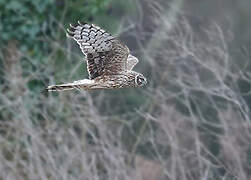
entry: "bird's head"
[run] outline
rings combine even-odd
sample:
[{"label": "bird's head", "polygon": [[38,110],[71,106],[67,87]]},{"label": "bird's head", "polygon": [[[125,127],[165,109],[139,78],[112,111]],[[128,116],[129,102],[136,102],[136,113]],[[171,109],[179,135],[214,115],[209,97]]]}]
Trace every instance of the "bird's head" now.
[{"label": "bird's head", "polygon": [[147,80],[142,74],[138,73],[135,77],[134,82],[135,80],[135,84],[137,87],[141,87],[146,85],[147,84]]}]

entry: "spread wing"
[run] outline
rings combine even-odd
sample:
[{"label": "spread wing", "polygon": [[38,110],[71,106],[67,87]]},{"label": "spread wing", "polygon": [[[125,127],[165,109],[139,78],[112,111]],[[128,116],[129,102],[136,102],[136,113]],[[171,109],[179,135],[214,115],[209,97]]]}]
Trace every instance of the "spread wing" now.
[{"label": "spread wing", "polygon": [[132,70],[134,66],[138,63],[138,58],[137,58],[134,56],[130,54],[129,55],[127,59],[127,65],[126,69],[128,70]]},{"label": "spread wing", "polygon": [[97,26],[92,24],[92,25],[86,23],[82,23],[78,21],[78,23],[74,25],[70,24],[70,29],[67,29],[67,35],[75,40],[79,45],[82,51],[87,57],[87,69],[89,73],[89,78],[92,79],[102,75],[106,75],[117,74],[127,68],[127,58],[129,54],[129,49],[116,38],[111,35],[104,30]]}]

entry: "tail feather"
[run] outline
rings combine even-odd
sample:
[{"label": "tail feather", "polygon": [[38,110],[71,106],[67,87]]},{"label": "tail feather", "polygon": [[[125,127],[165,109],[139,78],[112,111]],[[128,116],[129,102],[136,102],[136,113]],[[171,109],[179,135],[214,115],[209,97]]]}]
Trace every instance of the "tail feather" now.
[{"label": "tail feather", "polygon": [[63,84],[61,85],[56,85],[48,86],[46,89],[46,91],[60,91],[71,90],[78,87],[74,86],[76,85],[69,85]]},{"label": "tail feather", "polygon": [[58,91],[73,90],[73,89],[86,90],[90,89],[90,87],[93,83],[93,81],[91,80],[85,79],[83,80],[75,81],[72,83],[63,84],[59,85],[53,85],[49,86],[44,90],[49,91]]}]

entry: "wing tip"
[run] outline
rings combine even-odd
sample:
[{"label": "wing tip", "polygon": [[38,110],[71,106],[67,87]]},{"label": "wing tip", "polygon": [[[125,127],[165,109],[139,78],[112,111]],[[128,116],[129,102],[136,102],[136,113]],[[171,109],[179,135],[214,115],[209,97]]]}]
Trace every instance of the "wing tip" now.
[{"label": "wing tip", "polygon": [[78,20],[77,23],[70,23],[70,27],[75,28],[78,26],[83,26],[89,23],[86,23],[88,22]]},{"label": "wing tip", "polygon": [[70,27],[75,29],[78,25],[78,23],[70,23],[70,25],[69,23]]},{"label": "wing tip", "polygon": [[75,30],[76,30],[78,26],[80,26],[84,27],[84,25],[89,24],[83,21],[79,21],[78,19],[77,23],[70,23],[69,25],[70,27],[66,29],[66,33],[67,37],[73,37],[75,34]]},{"label": "wing tip", "polygon": [[67,28],[66,31],[66,35],[69,37],[73,37],[75,35],[74,31],[75,29],[71,27],[69,28]]},{"label": "wing tip", "polygon": [[78,21],[78,25],[83,26],[86,24],[89,24],[84,21],[79,21],[78,19],[77,23]]}]

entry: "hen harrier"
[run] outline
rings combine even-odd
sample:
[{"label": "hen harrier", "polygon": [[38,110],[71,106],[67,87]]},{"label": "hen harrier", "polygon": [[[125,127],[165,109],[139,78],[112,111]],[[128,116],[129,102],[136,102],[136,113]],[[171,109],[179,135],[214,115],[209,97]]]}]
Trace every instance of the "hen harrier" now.
[{"label": "hen harrier", "polygon": [[92,24],[82,23],[78,21],[78,23],[73,25],[71,23],[69,29],[67,29],[67,36],[73,38],[79,45],[82,51],[86,57],[87,64],[87,68],[89,75],[89,79],[80,80],[65,84],[48,86],[46,89],[48,91],[59,91],[75,89],[85,90],[100,89],[109,89],[131,87],[139,87],[144,86],[147,82],[146,78],[141,74],[132,70],[134,66],[138,63],[138,59],[129,53],[129,48],[125,45],[117,38],[108,33],[104,30],[97,26]]}]

